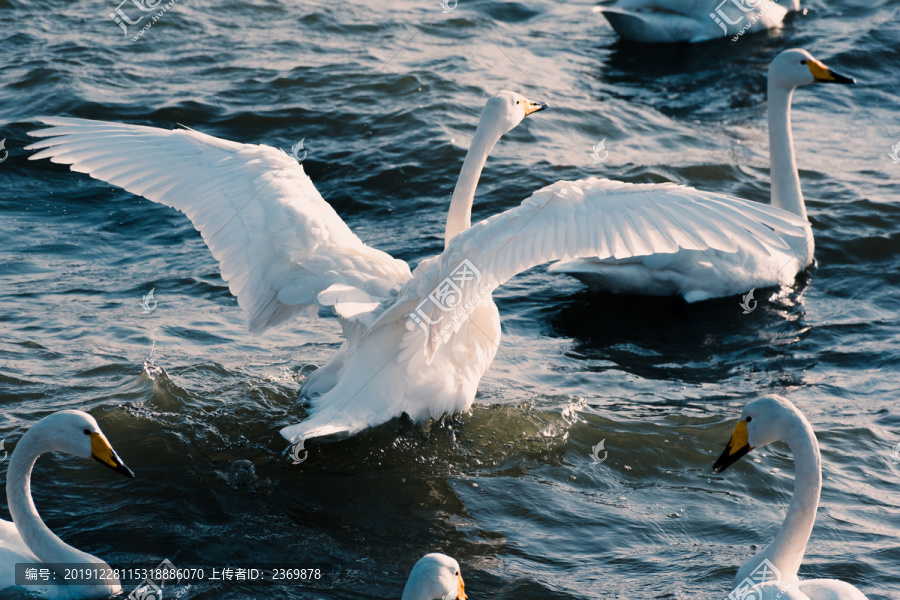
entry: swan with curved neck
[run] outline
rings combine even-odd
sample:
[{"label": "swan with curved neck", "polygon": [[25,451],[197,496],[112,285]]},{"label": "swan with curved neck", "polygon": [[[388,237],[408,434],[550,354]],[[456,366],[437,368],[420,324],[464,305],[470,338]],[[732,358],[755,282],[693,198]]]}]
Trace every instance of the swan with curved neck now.
[{"label": "swan with curved neck", "polygon": [[803,49],[792,49],[780,53],[771,64],[767,80],[767,107],[769,130],[771,192],[771,204],[806,219],[807,213],[797,167],[791,128],[791,104],[793,92],[798,87],[818,83],[854,84],[854,80],[832,71]]},{"label": "swan with curved neck", "polygon": [[441,553],[430,553],[421,558],[412,569],[402,595],[402,600],[466,600],[465,587],[458,562],[454,559]]},{"label": "swan with curved neck", "polygon": [[[69,546],[57,536],[43,523],[31,497],[30,480],[33,466],[40,455],[50,452],[62,452],[85,458],[91,458],[132,479],[135,474],[124,465],[92,416],[80,411],[64,410],[44,418],[28,430],[18,442],[11,456],[7,476],[6,492],[12,523],[0,520],[0,590],[15,585],[14,563],[75,564],[91,564],[101,570],[109,566],[98,558]],[[23,586],[29,590],[51,598],[96,598],[121,593],[122,589],[118,579],[102,579],[91,585]]]},{"label": "swan with curved neck", "polygon": [[[595,291],[652,296],[682,296],[688,303],[743,293],[751,289],[791,283],[797,274],[812,263],[814,251],[814,239],[807,217],[794,151],[790,120],[792,94],[796,88],[816,83],[853,84],[854,80],[834,72],[801,48],[782,51],[771,63],[768,74],[768,108],[771,191],[771,206],[799,218],[793,231],[784,232],[781,247],[763,248],[756,242],[757,232],[749,228],[750,236],[736,242],[730,251],[684,251],[677,253],[660,253],[623,261],[593,258],[582,258],[556,263],[550,267],[550,272],[567,274],[578,278]],[[704,227],[721,228],[724,214],[699,224]]]},{"label": "swan with curved neck", "polygon": [[[778,441],[785,441],[791,449],[795,465],[794,493],[781,528],[769,545],[746,562],[739,570],[734,581],[735,589],[739,590],[759,580],[765,570],[768,581],[757,585],[761,600],[790,598],[800,600],[867,600],[857,588],[843,581],[828,579],[800,580],[798,574],[814,524],[822,487],[821,457],[816,436],[810,423],[796,406],[785,398],[773,395],[753,401],[744,408],[732,436],[725,449],[714,465],[713,470],[720,473],[754,449]],[[787,596],[786,588],[792,595]]]},{"label": "swan with curved neck", "polygon": [[518,117],[521,111],[523,117],[547,108],[548,104],[541,102],[531,102],[520,95],[509,91],[502,91],[489,99],[484,108],[469,149],[467,153],[451,199],[445,232],[445,249],[454,236],[470,227],[471,223],[471,215],[475,192],[482,171],[490,152],[503,135],[519,124],[523,118]]}]

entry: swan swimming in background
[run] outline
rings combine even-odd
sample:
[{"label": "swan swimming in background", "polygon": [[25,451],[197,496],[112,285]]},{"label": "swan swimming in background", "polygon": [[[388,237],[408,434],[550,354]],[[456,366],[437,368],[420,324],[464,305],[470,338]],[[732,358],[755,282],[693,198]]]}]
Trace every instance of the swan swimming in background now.
[{"label": "swan swimming in background", "polygon": [[732,37],[741,33],[752,33],[780,27],[786,14],[800,9],[799,0],[781,0],[777,3],[772,0],[622,0],[614,6],[602,9],[602,13],[619,36],[626,40],[649,43],[699,42],[725,37]]},{"label": "swan swimming in background", "polygon": [[432,553],[424,556],[416,564],[412,570],[404,589],[401,600],[466,600],[465,588],[458,561],[446,555],[438,553]]},{"label": "swan swimming in background", "polygon": [[[548,271],[575,276],[595,291],[652,296],[681,296],[688,302],[739,294],[751,289],[792,283],[797,274],[813,262],[814,240],[803,197],[794,154],[790,122],[791,93],[799,86],[817,83],[853,84],[854,80],[835,73],[802,49],[790,49],[781,53],[773,60],[768,73],[768,110],[771,187],[771,206],[767,212],[793,224],[782,230],[777,244],[766,243],[749,226],[746,234],[722,242],[717,250],[696,251],[688,250],[655,252],[622,260],[604,256],[577,259],[555,263]],[[747,201],[741,215],[716,214],[686,216],[693,219],[696,227],[710,230],[711,236],[727,227],[734,218],[757,220],[759,227],[770,225],[764,219],[753,216],[751,207],[763,205]],[[662,206],[666,201],[666,188],[646,188],[646,199]],[[639,215],[645,221],[636,227],[641,237],[658,225],[648,220],[667,217]],[[707,192],[689,190],[701,197]]]},{"label": "swan swimming in background", "polygon": [[[477,183],[487,158],[497,141],[529,115],[547,107],[505,90],[487,100],[451,199],[442,254],[421,261],[413,273],[407,264],[361,242],[320,195],[300,164],[287,154],[270,146],[235,143],[187,129],[174,131],[142,126],[57,117],[40,119],[53,127],[30,133],[44,139],[28,147],[39,151],[29,159],[46,158],[186,213],[221,266],[221,273],[247,315],[251,332],[262,332],[304,313],[314,318],[321,307],[334,311],[346,340],[333,358],[303,381],[300,394],[310,400],[308,419],[280,430],[292,442],[319,436],[349,435],[405,414],[417,422],[471,408],[481,378],[497,352],[501,334],[499,312],[491,297],[493,290],[516,274],[550,261],[587,256],[621,259],[667,252],[733,250],[734,241],[748,238],[761,247],[782,248],[782,236],[802,228],[803,221],[785,211],[711,192],[700,192],[675,184],[631,184],[595,178],[558,182],[535,193],[518,206],[471,226],[471,210]],[[716,218],[722,222],[716,230],[705,225]]]},{"label": "swan swimming in background", "polygon": [[730,441],[712,468],[719,473],[754,449],[778,441],[785,441],[791,449],[795,465],[794,494],[781,528],[772,543],[749,560],[739,570],[734,581],[735,588],[746,594],[751,582],[758,581],[763,568],[776,574],[768,582],[756,584],[752,589],[758,593],[745,596],[760,600],[867,600],[865,595],[849,583],[832,579],[799,580],[798,573],[814,524],[822,486],[821,458],[816,436],[810,423],[796,406],[786,399],[775,395],[754,400],[744,408]]},{"label": "swan swimming in background", "polygon": [[[18,442],[10,459],[6,487],[8,504],[13,522],[0,520],[0,590],[15,586],[15,563],[55,563],[90,564],[99,569],[109,569],[108,565],[100,559],[71,547],[50,531],[41,519],[31,497],[30,482],[32,469],[39,455],[49,452],[63,452],[84,458],[91,458],[133,479],[134,473],[125,466],[113,449],[93,417],[81,411],[64,410],[44,418],[29,429]],[[96,585],[29,585],[22,588],[48,598],[72,599],[108,597],[123,592],[118,578],[97,580]]]}]

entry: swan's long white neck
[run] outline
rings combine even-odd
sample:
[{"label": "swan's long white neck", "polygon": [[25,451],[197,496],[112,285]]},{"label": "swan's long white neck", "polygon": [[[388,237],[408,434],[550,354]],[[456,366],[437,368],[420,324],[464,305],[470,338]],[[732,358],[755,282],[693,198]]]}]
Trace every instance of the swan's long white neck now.
[{"label": "swan's long white neck", "polygon": [[42,521],[31,497],[30,484],[31,473],[36,460],[43,452],[55,451],[41,435],[43,428],[40,422],[27,432],[18,443],[10,460],[6,486],[8,506],[14,523],[24,542],[42,563],[93,563],[104,565],[103,561],[69,546],[51,531]]},{"label": "swan's long white neck", "polygon": [[453,193],[451,200],[445,232],[445,249],[454,236],[470,227],[471,223],[471,214],[475,191],[482,171],[488,156],[493,148],[502,136],[502,131],[492,124],[490,119],[482,117],[477,128],[469,150],[465,158],[461,172]]},{"label": "swan's long white neck", "polygon": [[421,600],[427,598],[431,598],[435,597],[430,588],[435,587],[431,583],[424,578],[421,573],[414,569],[408,579],[403,591],[401,600]]},{"label": "swan's long white neck", "polygon": [[771,185],[771,201],[772,205],[800,216],[806,220],[807,214],[795,159],[790,120],[791,101],[793,90],[774,83],[770,75],[768,83],[768,113]]},{"label": "swan's long white neck", "polygon": [[763,559],[767,559],[780,571],[782,580],[795,582],[814,524],[822,486],[821,461],[817,440],[809,422],[798,412],[791,416],[790,434],[783,437],[792,450],[795,466],[795,476],[794,493],[782,526],[772,543],[768,547],[748,561],[739,571],[735,581],[736,585],[751,574],[761,563]]}]

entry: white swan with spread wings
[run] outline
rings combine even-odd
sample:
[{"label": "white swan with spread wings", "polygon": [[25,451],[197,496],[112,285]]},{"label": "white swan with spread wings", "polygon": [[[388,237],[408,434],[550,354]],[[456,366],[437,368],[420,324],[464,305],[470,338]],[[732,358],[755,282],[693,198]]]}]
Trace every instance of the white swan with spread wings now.
[{"label": "white swan with spread wings", "polygon": [[[494,289],[515,275],[545,262],[588,256],[620,259],[683,250],[732,250],[736,239],[775,250],[805,222],[793,216],[760,204],[673,184],[632,184],[592,178],[578,181],[562,181],[540,190],[520,205],[470,227],[473,194],[488,154],[499,139],[530,114],[547,107],[506,90],[488,99],[451,199],[443,254],[422,261],[412,273],[407,264],[361,242],[320,195],[300,164],[283,152],[269,146],[235,143],[190,130],[175,130],[57,117],[41,119],[51,127],[31,134],[44,139],[29,147],[38,151],[31,159],[46,158],[186,213],[221,265],[221,273],[248,316],[251,331],[262,332],[304,313],[316,315],[321,308],[332,308],[347,338],[335,356],[303,382],[301,392],[310,402],[310,418],[281,430],[288,440],[357,432],[406,413],[416,422],[471,408],[481,378],[496,354],[501,334],[499,313],[491,297]],[[721,225],[712,229],[707,222],[720,219]]]}]

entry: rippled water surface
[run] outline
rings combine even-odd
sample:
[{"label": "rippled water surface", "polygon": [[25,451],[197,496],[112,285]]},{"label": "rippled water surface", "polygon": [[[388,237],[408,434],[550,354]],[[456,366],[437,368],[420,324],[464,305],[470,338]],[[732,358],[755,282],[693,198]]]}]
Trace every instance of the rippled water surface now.
[{"label": "rippled water surface", "polygon": [[[900,466],[891,456],[900,439],[900,321],[900,167],[887,156],[899,137],[900,8],[894,0],[811,2],[782,31],[683,47],[636,46],[619,42],[591,2],[462,0],[446,15],[435,0],[391,0],[378,2],[179,0],[135,43],[108,18],[116,2],[0,0],[0,33],[4,57],[0,128],[9,156],[0,166],[0,435],[9,448],[41,417],[67,407],[91,411],[138,478],[133,483],[82,459],[50,455],[38,461],[32,490],[43,518],[66,541],[111,563],[331,563],[338,574],[330,589],[207,583],[193,586],[183,598],[398,598],[411,565],[426,551],[443,551],[461,560],[470,599],[724,598],[738,566],[775,535],[792,493],[793,463],[784,443],[765,448],[718,477],[710,470],[744,404],[764,393],[779,392],[794,401],[814,424],[823,453],[824,491],[801,575],[849,580],[874,600],[900,598]],[[798,162],[817,243],[817,265],[789,289],[757,290],[758,309],[744,316],[735,297],[696,305],[591,295],[577,283],[533,268],[496,292],[505,338],[471,411],[420,427],[398,420],[338,443],[308,444],[309,458],[298,466],[285,459],[278,429],[305,416],[297,392],[308,365],[323,365],[341,343],[335,319],[300,320],[262,337],[253,336],[200,236],[182,214],[46,161],[29,162],[24,149],[36,115],[65,115],[174,128],[178,123],[228,139],[288,148],[305,137],[305,168],[324,196],[364,241],[413,264],[441,250],[448,198],[485,99],[504,88],[553,105],[504,138],[488,161],[476,199],[475,220],[508,209],[545,184],[593,175],[635,182],[673,181],[769,201],[764,70],[774,55],[791,46],[805,47],[836,70],[858,78],[857,86],[811,86],[795,93],[793,119]],[[588,152],[604,138],[610,158],[594,165]],[[159,307],[145,316],[138,303],[153,288]],[[601,439],[609,456],[601,464],[589,455]]]}]

